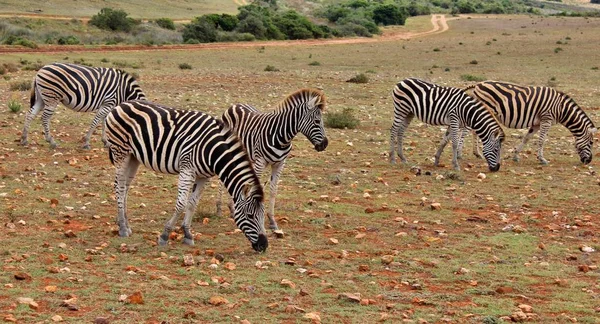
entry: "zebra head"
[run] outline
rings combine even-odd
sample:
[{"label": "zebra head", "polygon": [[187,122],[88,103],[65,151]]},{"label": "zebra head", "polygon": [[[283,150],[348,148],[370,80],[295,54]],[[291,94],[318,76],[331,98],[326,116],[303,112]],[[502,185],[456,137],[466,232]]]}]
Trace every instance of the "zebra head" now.
[{"label": "zebra head", "polygon": [[597,132],[597,128],[593,127],[588,129],[583,133],[585,134],[576,138],[576,146],[578,153],[580,157],[580,161],[584,164],[588,164],[592,161],[592,157],[593,135]]},{"label": "zebra head", "polygon": [[318,95],[314,95],[307,100],[305,114],[300,118],[299,125],[299,131],[306,136],[309,141],[314,145],[314,149],[319,152],[325,150],[328,145],[328,139],[326,136],[322,115],[325,105],[325,98],[323,94],[319,92]]},{"label": "zebra head", "polygon": [[264,196],[263,190],[259,183],[255,184],[246,183],[242,186],[241,191],[234,200],[235,209],[234,216],[234,220],[238,228],[240,228],[244,234],[251,243],[254,250],[260,252],[265,252],[268,246],[268,241],[264,224],[264,206],[263,202]]},{"label": "zebra head", "polygon": [[500,169],[501,161],[501,146],[504,140],[505,135],[501,128],[499,128],[491,132],[491,134],[482,140],[483,144],[483,154],[488,164],[488,167],[491,172],[495,172]]}]

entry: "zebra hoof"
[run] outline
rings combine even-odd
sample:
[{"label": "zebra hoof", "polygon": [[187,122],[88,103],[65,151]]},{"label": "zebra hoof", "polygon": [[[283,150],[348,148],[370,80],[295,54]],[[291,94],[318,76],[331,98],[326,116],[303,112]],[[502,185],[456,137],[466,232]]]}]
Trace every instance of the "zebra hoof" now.
[{"label": "zebra hoof", "polygon": [[86,150],[90,150],[91,148],[89,144],[85,144],[81,147]]},{"label": "zebra hoof", "polygon": [[163,235],[160,235],[157,242],[159,246],[163,246],[167,245],[168,241],[168,236],[165,238],[163,238]]},{"label": "zebra hoof", "polygon": [[132,232],[131,228],[127,227],[120,227],[119,230],[119,236],[122,237],[129,237],[132,233]]},{"label": "zebra hoof", "polygon": [[28,144],[28,140],[27,139],[23,139],[20,141],[20,145],[25,146],[29,145]]},{"label": "zebra hoof", "polygon": [[549,163],[549,161],[544,159],[540,159],[540,164],[543,165],[548,165]]},{"label": "zebra hoof", "polygon": [[52,149],[56,149],[57,148],[57,144],[55,143],[50,143],[50,148]]},{"label": "zebra hoof", "polygon": [[184,237],[182,243],[189,246],[194,246],[195,244],[193,239],[187,238]]}]

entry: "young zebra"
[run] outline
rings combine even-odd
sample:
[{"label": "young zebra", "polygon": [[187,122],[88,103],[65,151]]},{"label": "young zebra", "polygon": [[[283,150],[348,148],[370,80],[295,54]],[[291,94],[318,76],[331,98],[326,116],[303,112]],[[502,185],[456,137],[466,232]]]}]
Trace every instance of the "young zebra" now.
[{"label": "young zebra", "polygon": [[[540,130],[537,157],[541,164],[549,163],[543,156],[543,147],[546,136],[552,124],[561,123],[575,136],[575,144],[582,163],[587,164],[592,161],[593,134],[597,132],[597,128],[583,110],[567,95],[552,88],[543,86],[522,86],[506,82],[484,81],[468,87],[464,90],[473,89],[474,96],[493,110],[501,123],[510,128],[522,129],[529,128],[528,132],[519,146],[515,150],[514,160],[519,161],[519,153],[538,130]],[[477,156],[478,152],[477,141],[473,140],[473,151]]]},{"label": "young zebra", "polygon": [[436,125],[449,125],[448,129],[435,155],[435,165],[439,165],[439,159],[443,149],[450,139],[452,140],[453,152],[453,165],[455,169],[459,169],[458,160],[458,150],[462,135],[461,129],[466,128],[474,130],[484,144],[484,155],[491,171],[498,171],[500,167],[500,158],[501,144],[504,139],[504,132],[490,111],[482,104],[469,96],[461,89],[439,86],[416,78],[408,78],[397,84],[393,89],[394,111],[394,120],[391,128],[390,151],[390,162],[395,164],[396,160],[394,152],[397,144],[397,154],[402,162],[406,162],[402,147],[404,133],[414,116],[427,124]]},{"label": "young zebra", "polygon": [[234,221],[251,243],[254,250],[261,252],[266,250],[268,245],[264,223],[263,188],[239,139],[220,121],[204,113],[197,111],[177,110],[144,101],[130,101],[122,103],[109,113],[105,121],[110,160],[116,167],[115,191],[117,196],[119,235],[125,238],[131,234],[126,214],[127,193],[140,163],[160,173],[179,174],[178,194],[175,211],[159,238],[159,245],[165,245],[181,213],[185,210],[184,220],[181,226],[185,236],[183,243],[190,245],[195,244],[190,229],[191,221],[200,197],[201,190],[210,177],[217,175],[235,201]]},{"label": "young zebra", "polygon": [[[30,100],[31,107],[25,118],[24,128],[22,133],[21,144],[27,146],[30,123],[43,107],[42,120],[46,140],[53,149],[57,145],[50,133],[50,120],[58,104],[62,102],[67,107],[78,112],[96,112],[95,116],[87,133],[84,138],[85,142],[83,148],[90,149],[90,138],[98,124],[102,122],[112,108],[123,101],[139,99],[146,99],[145,95],[133,77],[124,71],[110,68],[90,67],[72,64],[59,63],[47,64],[39,70],[34,78]],[[105,145],[104,127],[102,139]]]},{"label": "young zebra", "polygon": [[[277,230],[278,226],[274,216],[275,199],[277,192],[278,180],[284,167],[286,159],[289,155],[292,148],[292,141],[298,133],[302,133],[313,144],[316,151],[322,151],[326,149],[328,143],[323,124],[322,113],[326,107],[326,98],[322,91],[315,89],[301,89],[291,94],[276,106],[274,111],[262,113],[255,107],[244,104],[232,105],[222,116],[222,121],[240,138],[252,161],[259,178],[267,166],[271,166],[270,189],[269,207],[267,213],[271,230]],[[221,194],[219,194],[217,205],[217,214],[221,214]]]}]

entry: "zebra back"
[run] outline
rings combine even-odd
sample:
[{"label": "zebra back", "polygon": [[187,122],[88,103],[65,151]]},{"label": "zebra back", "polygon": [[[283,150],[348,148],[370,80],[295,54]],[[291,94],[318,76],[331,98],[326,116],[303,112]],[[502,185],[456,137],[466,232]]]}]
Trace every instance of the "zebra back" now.
[{"label": "zebra back", "polygon": [[40,94],[45,97],[45,101],[61,102],[66,106],[77,111],[94,111],[107,104],[114,106],[123,101],[141,99],[146,99],[145,95],[133,76],[122,70],[102,67],[90,67],[81,65],[65,63],[54,63],[43,66],[37,73],[34,82]]},{"label": "zebra back", "polygon": [[120,104],[109,113],[105,121],[111,161],[114,161],[113,154],[126,152],[130,153],[145,166],[159,172],[175,174],[184,170],[193,170],[198,177],[209,177],[217,175],[224,184],[231,196],[238,200],[243,195],[251,194],[257,201],[262,201],[264,197],[262,186],[240,141],[222,122],[204,113],[197,111],[178,110],[145,101],[129,101]]}]

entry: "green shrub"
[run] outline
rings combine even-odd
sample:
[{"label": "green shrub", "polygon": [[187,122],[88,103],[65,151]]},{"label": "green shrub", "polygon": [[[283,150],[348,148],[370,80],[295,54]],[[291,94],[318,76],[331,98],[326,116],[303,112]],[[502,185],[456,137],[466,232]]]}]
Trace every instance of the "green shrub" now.
[{"label": "green shrub", "polygon": [[320,66],[321,64],[321,63],[317,61],[313,61],[311,62],[307,65],[314,66]]},{"label": "green shrub", "polygon": [[554,49],[554,53],[558,53],[562,51],[563,49],[560,47],[558,47]]},{"label": "green shrub", "polygon": [[441,50],[438,48],[434,48],[433,50],[434,52],[438,52]]},{"label": "green shrub", "polygon": [[173,20],[169,18],[160,18],[155,21],[158,26],[165,29],[172,30],[176,30],[175,25]]},{"label": "green shrub", "polygon": [[342,112],[327,113],[325,119],[325,126],[330,128],[343,129],[347,128],[348,129],[354,129],[360,125],[360,120],[355,117],[354,114],[353,109],[349,108],[345,108]]},{"label": "green shrub", "polygon": [[362,84],[360,83],[368,83],[369,81],[369,77],[362,73],[360,73],[345,82],[356,83]]},{"label": "green shrub", "polygon": [[70,35],[68,36],[62,36],[57,39],[57,44],[62,45],[75,45],[80,44],[80,40],[75,36]]},{"label": "green shrub", "polygon": [[478,64],[478,61],[477,60],[473,60],[469,62],[469,64],[476,65]]},{"label": "green shrub", "polygon": [[134,25],[140,23],[135,20],[126,16],[129,16],[126,12],[120,9],[102,8],[99,13],[95,15],[90,19],[89,24],[97,27],[101,29],[106,30],[130,32]]},{"label": "green shrub", "polygon": [[30,90],[32,85],[31,82],[32,81],[15,81],[17,82],[12,82],[9,87],[10,90],[13,91],[26,91]]},{"label": "green shrub", "polygon": [[382,4],[377,6],[373,11],[373,20],[376,24],[389,25],[404,25],[407,17],[408,17],[408,12],[403,7],[402,9],[396,5],[391,3],[387,4]]},{"label": "green shrub", "polygon": [[222,31],[218,31],[217,34],[217,41],[220,42],[234,42],[245,41],[245,42],[257,40],[255,36],[249,33],[227,32]]},{"label": "green shrub", "polygon": [[466,81],[480,82],[486,80],[486,78],[485,77],[468,74],[464,74],[460,76],[461,80]]},{"label": "green shrub", "polygon": [[184,29],[182,35],[184,42],[188,43],[188,40],[194,39],[198,42],[203,43],[215,42],[217,39],[217,29],[212,21],[204,16],[200,17],[197,17],[189,24],[184,25]]},{"label": "green shrub", "polygon": [[28,39],[12,35],[11,35],[4,40],[4,44],[9,45],[17,45],[26,47],[34,49],[38,48],[37,44],[34,42]]},{"label": "green shrub", "polygon": [[16,113],[20,112],[22,108],[22,104],[16,99],[10,99],[7,105],[10,111],[14,113]]},{"label": "green shrub", "polygon": [[267,65],[264,70],[264,71],[271,72],[275,72],[280,71],[279,69],[274,66],[270,65]]},{"label": "green shrub", "polygon": [[23,67],[22,69],[25,71],[37,71],[43,67],[44,66],[42,63],[38,62],[34,63],[35,62],[30,62],[30,63]]},{"label": "green shrub", "polygon": [[103,63],[108,63],[109,61],[110,60],[106,58],[102,58],[101,61]]},{"label": "green shrub", "polygon": [[190,64],[186,63],[182,63],[178,65],[180,69],[184,70],[188,69],[186,70],[191,70],[192,68],[192,66]]}]

